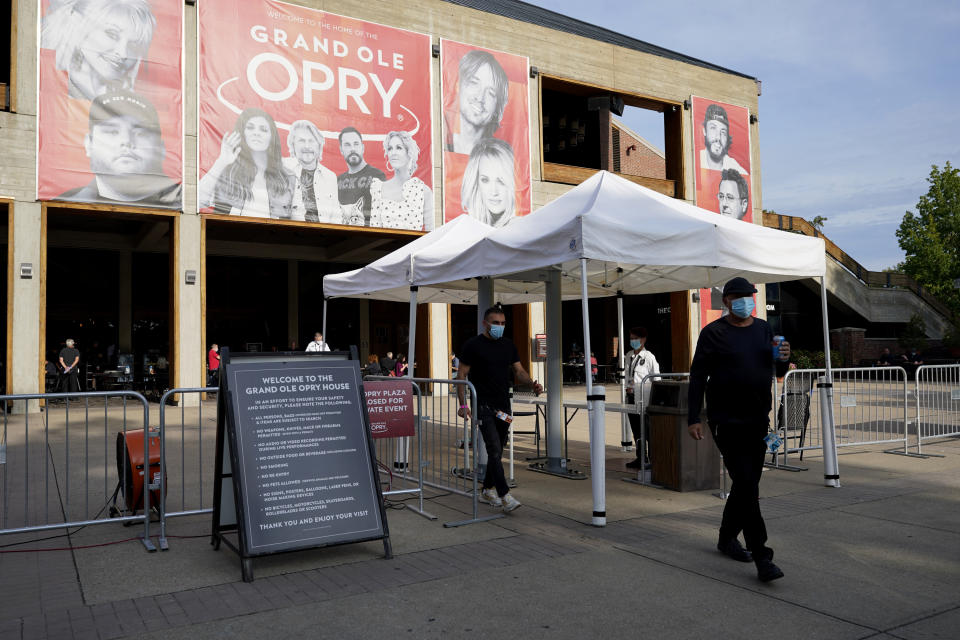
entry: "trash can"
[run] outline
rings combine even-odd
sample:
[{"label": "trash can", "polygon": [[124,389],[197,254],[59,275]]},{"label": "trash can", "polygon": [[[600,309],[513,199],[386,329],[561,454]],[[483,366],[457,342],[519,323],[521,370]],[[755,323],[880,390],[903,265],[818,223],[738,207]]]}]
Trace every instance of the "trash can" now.
[{"label": "trash can", "polygon": [[651,479],[652,483],[678,491],[693,491],[720,488],[720,454],[706,425],[706,416],[702,414],[704,439],[697,441],[689,436],[687,427],[688,401],[688,380],[653,380],[647,412],[651,431],[650,437]]}]

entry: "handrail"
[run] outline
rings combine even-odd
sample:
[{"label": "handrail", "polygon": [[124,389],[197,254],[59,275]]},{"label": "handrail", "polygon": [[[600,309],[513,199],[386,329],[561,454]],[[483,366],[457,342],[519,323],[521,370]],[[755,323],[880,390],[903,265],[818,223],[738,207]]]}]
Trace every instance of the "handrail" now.
[{"label": "handrail", "polygon": [[909,275],[897,272],[878,272],[869,270],[840,248],[809,222],[801,217],[765,212],[763,212],[763,226],[824,239],[827,254],[850,272],[867,286],[883,288],[899,287],[910,290],[945,317],[951,317],[951,311],[940,301]]}]

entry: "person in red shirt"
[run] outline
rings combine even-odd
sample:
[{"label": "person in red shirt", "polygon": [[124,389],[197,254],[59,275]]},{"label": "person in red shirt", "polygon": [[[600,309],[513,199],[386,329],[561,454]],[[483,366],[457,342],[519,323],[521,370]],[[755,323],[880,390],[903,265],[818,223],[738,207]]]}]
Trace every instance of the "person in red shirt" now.
[{"label": "person in red shirt", "polygon": [[208,352],[208,377],[207,386],[218,386],[218,372],[220,364],[220,356],[218,352],[218,345],[214,342]]}]

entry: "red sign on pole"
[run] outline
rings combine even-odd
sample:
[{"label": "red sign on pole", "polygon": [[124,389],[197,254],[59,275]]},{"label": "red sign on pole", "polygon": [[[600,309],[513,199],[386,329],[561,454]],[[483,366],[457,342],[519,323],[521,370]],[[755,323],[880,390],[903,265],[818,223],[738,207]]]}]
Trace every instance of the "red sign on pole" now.
[{"label": "red sign on pole", "polygon": [[364,388],[371,432],[374,438],[386,438],[411,436],[415,435],[413,404],[412,399],[412,385],[408,380],[399,379],[388,381],[370,381],[364,382]]}]

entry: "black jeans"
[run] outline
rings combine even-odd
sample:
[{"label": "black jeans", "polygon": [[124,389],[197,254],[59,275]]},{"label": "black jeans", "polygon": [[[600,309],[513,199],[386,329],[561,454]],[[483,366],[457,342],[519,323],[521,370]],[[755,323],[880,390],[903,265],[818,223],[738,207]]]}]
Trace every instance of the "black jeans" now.
[{"label": "black jeans", "polygon": [[[645,461],[649,461],[650,425],[649,419],[645,411],[643,414],[631,413],[627,414],[632,434],[637,447],[637,459],[642,458],[642,447],[646,446],[647,450],[646,454]],[[626,396],[626,404],[635,404],[635,399],[633,394],[628,392]],[[641,424],[644,424],[644,439],[645,443],[641,444]]]},{"label": "black jeans", "polygon": [[502,453],[507,440],[510,425],[496,417],[496,410],[482,404],[478,409],[478,426],[484,442],[488,458],[482,489],[496,488],[497,494],[502,497],[510,491],[507,484],[502,463]]},{"label": "black jeans", "polygon": [[766,546],[767,534],[759,505],[759,482],[761,478],[767,444],[762,440],[767,432],[767,425],[734,423],[730,424],[711,425],[711,430],[720,451],[732,483],[723,513],[718,541],[723,544],[734,538],[742,531],[747,548],[757,557],[765,555],[769,550]]}]

